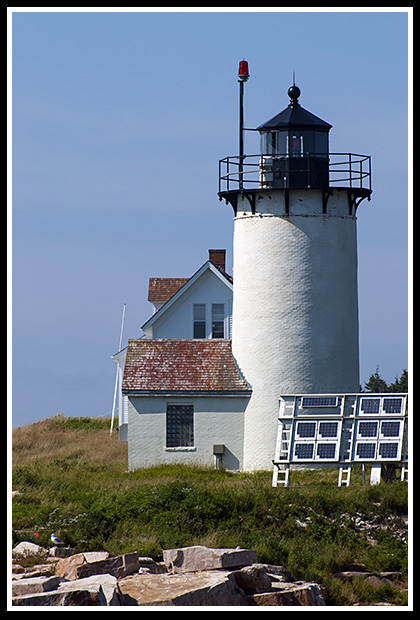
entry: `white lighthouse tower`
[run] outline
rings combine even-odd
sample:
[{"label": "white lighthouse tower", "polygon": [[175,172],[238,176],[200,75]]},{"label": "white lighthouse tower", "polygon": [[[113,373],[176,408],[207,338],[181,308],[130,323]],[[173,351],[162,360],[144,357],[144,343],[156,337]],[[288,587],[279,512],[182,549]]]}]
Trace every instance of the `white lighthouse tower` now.
[{"label": "white lighthouse tower", "polygon": [[295,84],[287,90],[291,101],[284,110],[257,128],[261,138],[260,154],[243,155],[243,86],[248,77],[248,65],[242,60],[240,67],[240,152],[238,156],[224,158],[220,163],[219,197],[232,205],[234,213],[234,248],[232,343],[233,353],[242,373],[252,388],[252,394],[245,412],[244,431],[244,470],[271,469],[275,448],[280,394],[359,392],[359,368],[356,211],[360,202],[371,195],[369,156],[329,153],[329,133],[331,125],[304,109],[299,102],[300,90]]}]

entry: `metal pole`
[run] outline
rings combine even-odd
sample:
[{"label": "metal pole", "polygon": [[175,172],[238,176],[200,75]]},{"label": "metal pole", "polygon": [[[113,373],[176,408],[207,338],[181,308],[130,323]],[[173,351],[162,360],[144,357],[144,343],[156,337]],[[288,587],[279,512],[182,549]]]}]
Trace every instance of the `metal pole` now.
[{"label": "metal pole", "polygon": [[248,62],[244,58],[239,64],[238,79],[240,87],[239,94],[239,189],[243,190],[243,172],[244,150],[244,115],[243,108],[244,88],[244,84],[249,78]]},{"label": "metal pole", "polygon": [[244,86],[244,82],[239,80],[239,144],[239,187],[242,191],[243,187],[243,170],[244,148],[243,131],[244,119],[243,106]]},{"label": "metal pole", "polygon": [[[117,363],[116,375],[115,380],[114,390],[113,403],[111,419],[110,435],[112,436],[114,419],[116,404],[117,391],[118,383],[119,367]],[[118,351],[122,350],[121,349],[123,332],[125,313],[126,305],[124,302],[123,309],[121,327],[120,332],[119,347]]]}]

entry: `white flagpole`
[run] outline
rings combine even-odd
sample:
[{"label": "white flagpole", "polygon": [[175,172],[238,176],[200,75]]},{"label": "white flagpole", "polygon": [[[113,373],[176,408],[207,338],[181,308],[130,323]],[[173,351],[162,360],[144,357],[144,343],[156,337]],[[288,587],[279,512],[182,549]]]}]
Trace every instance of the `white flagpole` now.
[{"label": "white flagpole", "polygon": [[[115,414],[116,402],[118,383],[119,367],[117,363],[116,375],[115,380],[114,391],[112,411],[111,425],[110,430],[110,435],[112,435],[114,419]],[[124,325],[125,315],[126,304],[124,302],[123,309],[120,334],[119,346],[118,351],[122,350],[121,349],[122,343],[123,329]]]}]

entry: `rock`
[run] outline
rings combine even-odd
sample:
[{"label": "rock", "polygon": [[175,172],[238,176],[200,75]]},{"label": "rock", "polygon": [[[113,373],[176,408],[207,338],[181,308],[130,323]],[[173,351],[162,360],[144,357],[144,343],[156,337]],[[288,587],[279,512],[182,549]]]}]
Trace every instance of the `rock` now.
[{"label": "rock", "polygon": [[268,574],[266,566],[262,564],[253,564],[255,565],[248,566],[232,573],[239,588],[243,590],[248,595],[269,591],[271,590],[271,580]]},{"label": "rock", "polygon": [[359,577],[363,578],[367,578],[367,577],[372,575],[372,573],[371,573],[363,571],[348,570],[350,571],[343,571],[335,573],[334,572],[334,577],[338,578],[344,582],[348,581],[352,581],[354,579]]},{"label": "rock", "polygon": [[247,549],[214,549],[199,545],[189,547],[166,550],[163,551],[163,559],[168,571],[175,573],[191,572],[224,568],[246,566],[251,564],[257,561],[257,555],[255,551]]},{"label": "rock", "polygon": [[56,574],[68,580],[74,580],[100,574],[110,574],[117,578],[121,578],[139,571],[139,564],[137,551],[132,553],[125,554],[118,556],[112,556],[94,561],[89,561],[94,557],[90,554],[77,554],[59,561],[56,566]]},{"label": "rock", "polygon": [[302,582],[289,583],[280,581],[272,583],[266,565],[258,564],[231,571],[221,569],[180,573],[168,573],[163,575],[143,574],[133,575],[118,581],[125,605],[150,606],[325,606],[325,602],[318,584]]},{"label": "rock", "polygon": [[97,587],[96,586],[89,589],[77,589],[66,591],[61,591],[57,590],[53,591],[30,595],[14,597],[12,600],[12,606],[106,606],[106,600],[103,592],[101,586]]},{"label": "rock", "polygon": [[300,582],[288,583],[285,582],[281,583],[279,582],[273,592],[259,593],[254,595],[253,599],[257,605],[262,606],[325,606],[325,601],[322,595],[321,589],[319,585],[315,583]]},{"label": "rock", "polygon": [[41,577],[23,578],[12,581],[12,596],[19,596],[55,590],[58,586],[61,580],[61,578],[57,576],[49,576],[51,577],[39,576]]},{"label": "rock", "polygon": [[41,557],[48,557],[48,550],[40,546],[30,542],[23,541],[16,546],[12,551],[12,558],[20,558]]},{"label": "rock", "polygon": [[105,598],[107,606],[121,606],[123,602],[122,594],[118,584],[117,578],[109,574],[103,574],[99,575],[93,575],[89,577],[68,582],[64,581],[61,582],[58,588],[59,592],[79,591],[86,589],[90,591],[101,588]]},{"label": "rock", "polygon": [[68,547],[62,547],[54,546],[49,549],[49,555],[53,557],[62,557],[60,558],[68,557],[72,555],[73,555],[74,551],[72,548]]},{"label": "rock", "polygon": [[384,577],[380,576],[373,575],[369,575],[365,580],[365,583],[374,588],[379,588],[383,586],[385,584],[392,585],[392,581]]},{"label": "rock", "polygon": [[[255,551],[244,549],[211,549],[199,546],[164,551],[165,563],[159,563],[148,557],[139,558],[136,552],[117,556],[104,552],[80,553],[64,559],[49,558],[46,568],[51,571],[51,562],[55,562],[56,575],[37,577],[23,571],[23,567],[16,564],[12,589],[14,606],[222,606],[317,606],[325,605],[319,584],[300,582],[290,582],[290,577],[283,567],[258,563]],[[166,573],[166,566],[172,571]]]},{"label": "rock", "polygon": [[54,572],[54,567],[50,564],[38,564],[33,566],[24,568],[20,567],[23,570],[16,571],[12,568],[12,579],[18,579],[38,577],[47,577],[51,576]]},{"label": "rock", "polygon": [[270,577],[272,581],[291,581],[292,579],[290,574],[288,570],[282,566],[278,565],[267,565],[267,564],[263,566],[265,566]]},{"label": "rock", "polygon": [[59,561],[56,565],[55,574],[60,576],[68,580],[73,580],[78,578],[77,569],[85,563],[86,563],[85,554],[79,553],[72,556]]},{"label": "rock", "polygon": [[166,565],[162,562],[157,562],[149,557],[144,557],[142,556],[138,558],[139,562],[139,572],[144,573],[142,572],[147,572],[155,574],[161,574],[167,572]]},{"label": "rock", "polygon": [[362,571],[355,571],[345,571],[334,573],[334,577],[338,578],[345,582],[347,581],[351,581],[356,578],[361,578],[365,580],[368,584],[375,586],[383,585],[385,583],[392,584],[393,581],[398,581],[403,575],[399,572],[382,572],[375,576],[372,572]]},{"label": "rock", "polygon": [[130,576],[119,581],[119,585],[124,598],[124,605],[153,606],[228,606],[249,605],[249,599],[238,587],[236,581],[229,571],[216,570],[176,574],[170,573],[156,575],[147,573]]},{"label": "rock", "polygon": [[114,555],[108,552],[104,551],[101,551],[97,552],[86,552],[83,554],[85,558],[86,562],[96,562],[105,560],[109,558],[115,557]]}]

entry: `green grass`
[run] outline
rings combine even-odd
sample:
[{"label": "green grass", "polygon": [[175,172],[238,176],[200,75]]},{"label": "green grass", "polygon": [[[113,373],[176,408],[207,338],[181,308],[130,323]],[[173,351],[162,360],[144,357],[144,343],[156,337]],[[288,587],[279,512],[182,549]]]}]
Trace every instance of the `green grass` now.
[{"label": "green grass", "polygon": [[[244,474],[187,466],[158,466],[127,473],[127,446],[109,434],[109,420],[57,416],[13,431],[13,489],[22,492],[13,499],[13,545],[25,539],[47,547],[53,530],[78,551],[105,549],[116,554],[133,551],[162,560],[162,549],[198,544],[219,547],[242,547],[255,549],[261,562],[286,566],[293,578],[319,582],[327,589],[332,603],[347,606],[359,601],[407,604],[399,589],[386,585],[374,588],[357,581],[343,584],[333,574],[347,568],[354,562],[362,562],[371,572],[398,571],[407,579],[407,544],[393,533],[392,525],[407,512],[407,484],[399,482],[376,485],[362,484],[360,471],[354,470],[350,487],[337,487],[337,470],[292,472],[290,488],[271,488],[271,472]],[[388,524],[388,528],[365,531],[358,528],[356,518]]]}]

